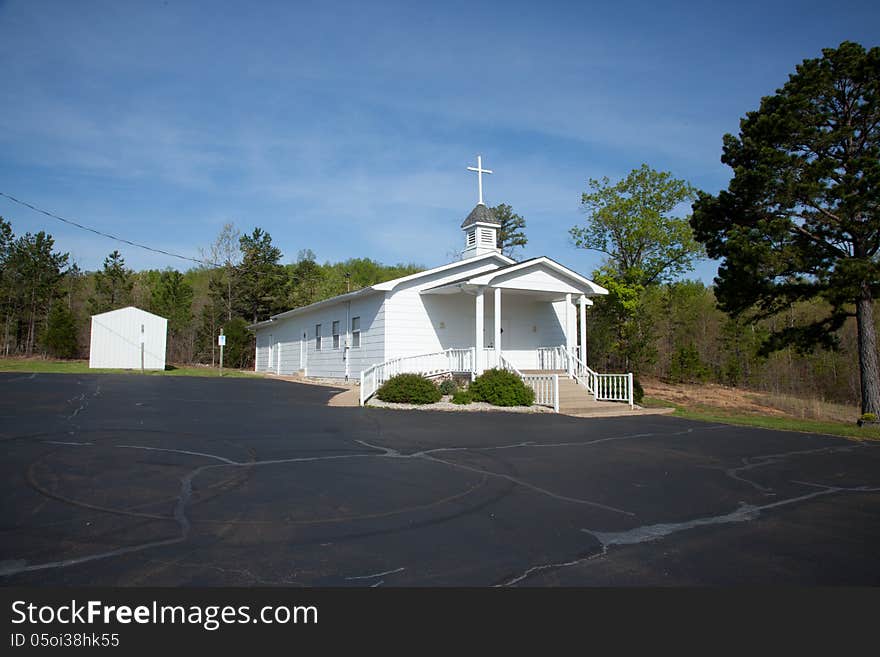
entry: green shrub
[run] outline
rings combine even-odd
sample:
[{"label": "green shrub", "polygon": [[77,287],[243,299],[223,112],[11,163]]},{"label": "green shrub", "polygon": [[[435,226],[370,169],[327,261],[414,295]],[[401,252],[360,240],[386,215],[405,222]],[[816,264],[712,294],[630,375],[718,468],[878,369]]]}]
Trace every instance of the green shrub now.
[{"label": "green shrub", "polygon": [[532,389],[525,385],[521,378],[512,372],[498,369],[491,369],[486,371],[471,383],[469,391],[475,401],[483,401],[498,406],[527,406],[532,404],[534,400],[534,393]]},{"label": "green shrub", "polygon": [[441,394],[446,395],[454,395],[458,391],[458,387],[453,379],[445,379],[440,383],[439,388]]},{"label": "green shrub", "polygon": [[474,401],[471,393],[467,390],[459,390],[454,391],[451,401],[455,404],[464,405],[472,403]]},{"label": "green shrub", "polygon": [[442,396],[439,389],[432,381],[418,374],[400,374],[389,379],[380,387],[376,394],[379,399],[383,401],[397,403],[426,404],[439,402]]},{"label": "green shrub", "polygon": [[877,415],[873,413],[865,413],[861,415],[860,419],[865,422],[876,422],[877,420]]},{"label": "green shrub", "polygon": [[633,376],[633,402],[640,405],[644,397],[644,390],[637,377]]}]

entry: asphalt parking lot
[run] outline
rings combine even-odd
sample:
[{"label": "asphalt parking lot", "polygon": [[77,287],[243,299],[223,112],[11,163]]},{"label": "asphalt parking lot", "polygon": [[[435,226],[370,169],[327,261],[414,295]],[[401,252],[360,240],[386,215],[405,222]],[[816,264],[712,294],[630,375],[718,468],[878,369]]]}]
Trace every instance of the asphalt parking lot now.
[{"label": "asphalt parking lot", "polygon": [[784,584],[876,585],[880,577],[880,446],[830,437],[692,422],[666,416],[579,419],[549,414],[450,413],[326,407],[336,389],[271,380],[103,375],[0,374],[0,438],[3,442],[0,577],[1,585],[242,586],[436,586],[751,585]]}]

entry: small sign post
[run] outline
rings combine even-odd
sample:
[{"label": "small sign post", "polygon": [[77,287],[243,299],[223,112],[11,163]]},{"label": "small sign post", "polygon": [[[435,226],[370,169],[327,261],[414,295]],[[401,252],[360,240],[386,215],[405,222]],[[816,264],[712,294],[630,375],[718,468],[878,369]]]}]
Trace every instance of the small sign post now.
[{"label": "small sign post", "polygon": [[219,374],[222,378],[223,358],[224,349],[226,342],[226,337],[223,332],[224,331],[221,327],[220,331],[220,335],[218,337],[218,342],[220,349]]},{"label": "small sign post", "polygon": [[141,324],[140,341],[140,353],[141,369],[143,375],[145,371],[144,352],[145,342],[144,324]]}]

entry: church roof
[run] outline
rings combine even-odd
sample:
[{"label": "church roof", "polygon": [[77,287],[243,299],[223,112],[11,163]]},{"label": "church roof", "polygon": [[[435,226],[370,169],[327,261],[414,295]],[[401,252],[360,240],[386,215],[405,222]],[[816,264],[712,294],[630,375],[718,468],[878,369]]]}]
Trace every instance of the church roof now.
[{"label": "church roof", "polygon": [[387,281],[339,295],[304,306],[292,309],[272,316],[268,319],[249,325],[249,329],[261,328],[275,323],[280,320],[322,307],[342,302],[365,295],[393,290],[396,285],[465,265],[473,264],[478,265],[484,261],[492,259],[507,263],[504,267],[516,262],[500,253],[493,252],[467,259],[456,261],[413,274]]},{"label": "church roof", "polygon": [[518,270],[527,269],[534,265],[543,265],[575,281],[589,289],[588,296],[609,294],[607,290],[601,286],[559,263],[545,256],[538,256],[520,262],[516,262],[485,272],[470,275],[423,290],[422,294],[430,294],[440,290],[450,290],[467,285],[486,285],[491,283],[493,278]]},{"label": "church roof", "polygon": [[462,228],[466,228],[478,222],[500,225],[500,222],[491,210],[483,204],[479,202],[470,213],[461,225]]}]

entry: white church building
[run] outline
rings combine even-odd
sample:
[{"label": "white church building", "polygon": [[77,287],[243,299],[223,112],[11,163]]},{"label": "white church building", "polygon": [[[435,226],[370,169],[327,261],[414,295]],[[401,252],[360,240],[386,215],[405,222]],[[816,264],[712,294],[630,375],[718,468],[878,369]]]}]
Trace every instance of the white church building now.
[{"label": "white church building", "polygon": [[500,222],[482,200],[482,175],[487,172],[478,156],[477,171],[479,183],[479,202],[461,224],[464,242],[461,260],[283,312],[250,327],[256,334],[255,371],[277,374],[360,381],[363,404],[387,378],[401,372],[416,372],[428,375],[461,374],[478,375],[487,368],[500,367],[516,372],[536,391],[536,402],[559,409],[560,387],[590,399],[632,403],[632,375],[623,374],[598,374],[586,365],[586,313],[592,298],[608,291],[584,276],[545,256],[518,262],[502,254],[497,245]]}]

